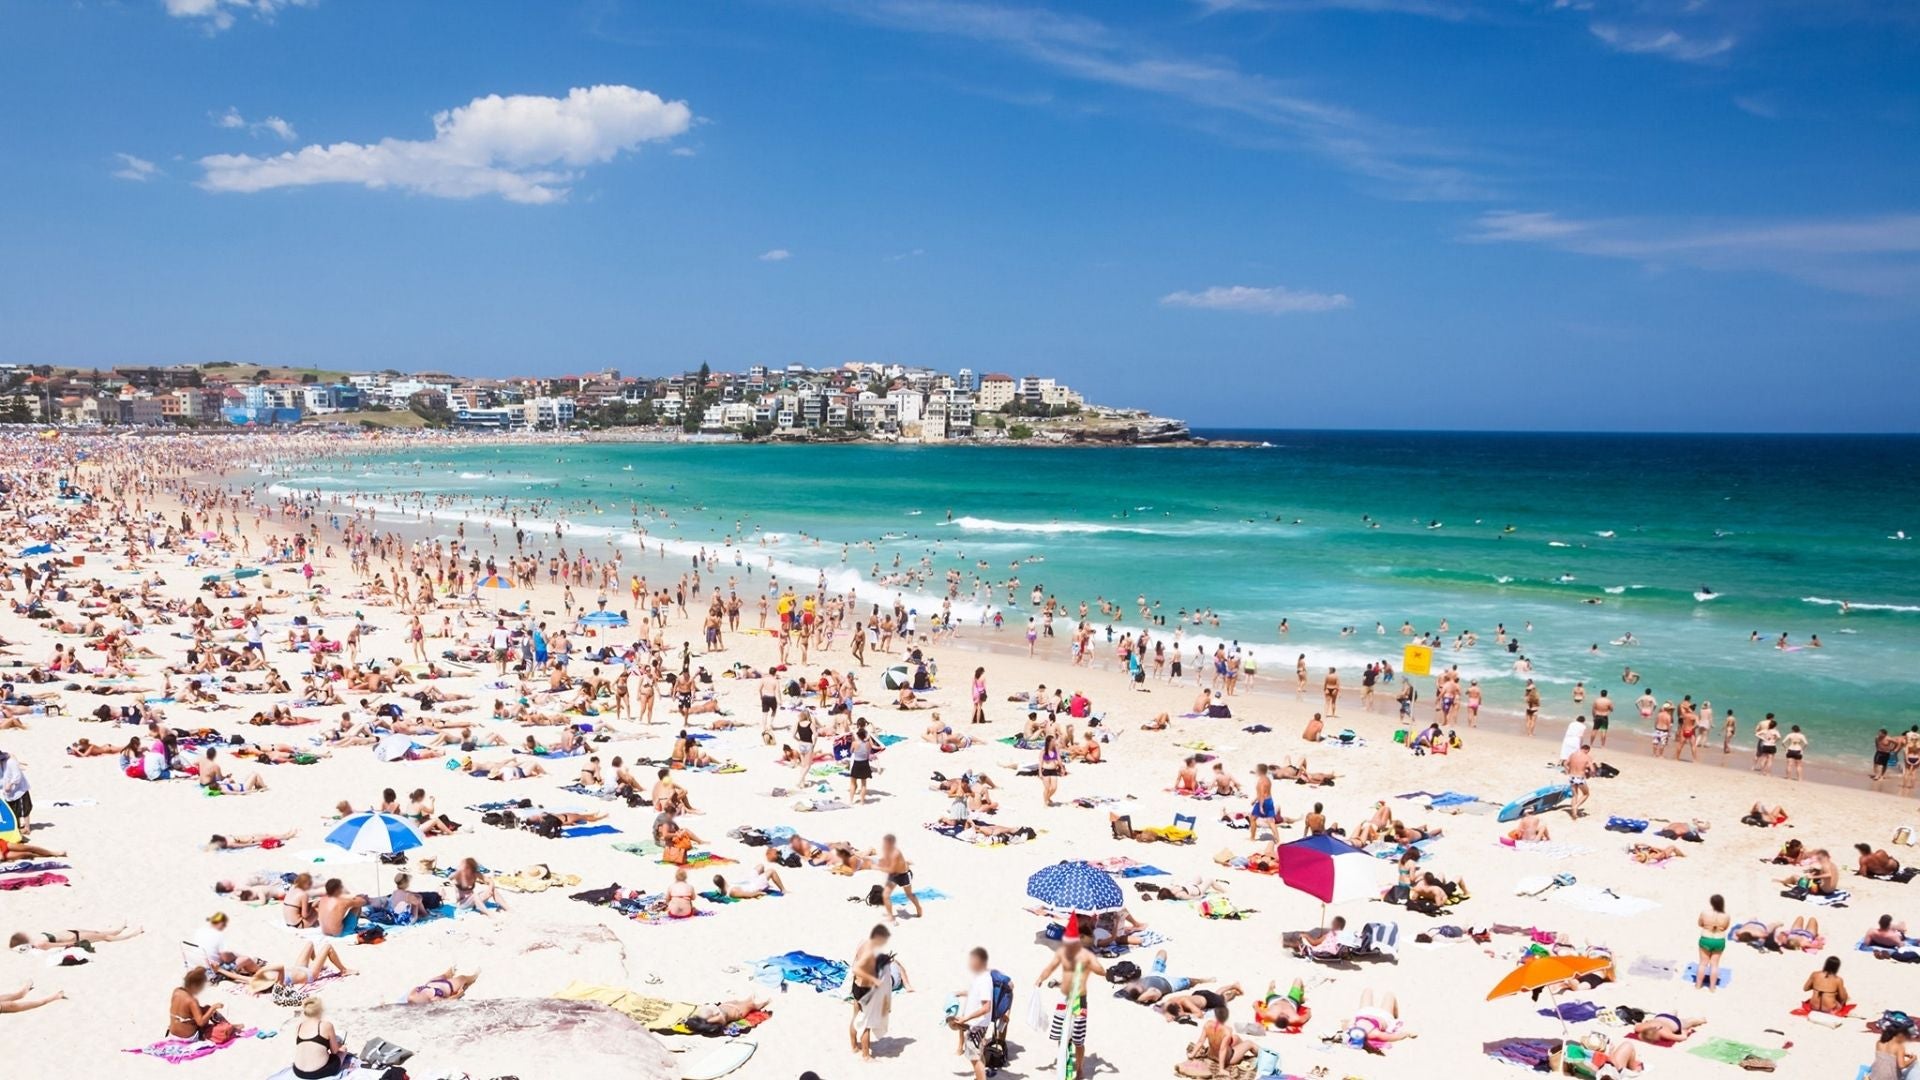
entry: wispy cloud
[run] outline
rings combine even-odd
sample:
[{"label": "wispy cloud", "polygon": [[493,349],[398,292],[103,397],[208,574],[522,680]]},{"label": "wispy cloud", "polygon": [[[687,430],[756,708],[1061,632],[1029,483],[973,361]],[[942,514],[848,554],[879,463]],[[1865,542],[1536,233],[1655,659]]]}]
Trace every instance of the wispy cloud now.
[{"label": "wispy cloud", "polygon": [[1327,11],[1413,15],[1450,21],[1464,21],[1481,17],[1485,14],[1478,4],[1456,0],[1192,0],[1207,15],[1237,12],[1305,13]]},{"label": "wispy cloud", "polygon": [[583,167],[607,162],[646,143],[673,138],[688,129],[692,113],[684,101],[666,101],[651,92],[615,84],[572,89],[565,98],[527,95],[488,96],[434,115],[431,140],[384,139],[376,143],[315,144],[274,156],[214,155],[199,159],[205,174],[198,184],[210,191],[251,193],[276,188],[328,184],[352,184],[374,189],[394,188],[448,199],[495,195],[518,203],[545,204],[563,200]]},{"label": "wispy cloud", "polygon": [[886,261],[893,262],[898,262],[919,257],[925,254],[924,249],[920,248],[916,248],[900,252],[886,256]]},{"label": "wispy cloud", "polygon": [[1715,60],[1736,47],[1737,39],[1729,34],[1693,36],[1668,27],[1648,26],[1624,26],[1612,23],[1594,23],[1589,28],[1592,35],[1616,51],[1633,54],[1650,55],[1678,61],[1699,63]]},{"label": "wispy cloud", "polygon": [[1752,95],[1740,95],[1732,99],[1734,105],[1742,111],[1759,118],[1771,120],[1779,118],[1781,114],[1779,108],[1766,98]]},{"label": "wispy cloud", "polygon": [[694,148],[682,146],[680,147],[675,147],[668,152],[673,156],[680,157],[693,157],[697,155],[697,151]]},{"label": "wispy cloud", "polygon": [[111,173],[116,178],[137,182],[145,182],[161,174],[157,166],[152,162],[127,153],[117,153],[113,156],[119,167]]},{"label": "wispy cloud", "polygon": [[1830,290],[1868,296],[1920,299],[1920,213],[1897,213],[1871,217],[1743,222],[1668,222],[1632,219],[1572,219],[1550,212],[1501,210],[1481,215],[1462,240],[1479,243],[1530,243],[1579,254],[1636,261],[1651,267],[1681,266],[1714,271],[1762,271],[1796,279]]},{"label": "wispy cloud", "polygon": [[902,31],[970,40],[1008,52],[1064,77],[1157,97],[1187,107],[1195,127],[1214,128],[1226,117],[1264,136],[1279,136],[1287,145],[1309,151],[1373,182],[1383,193],[1405,198],[1450,199],[1483,197],[1488,184],[1458,163],[1463,155],[1422,135],[1398,129],[1343,106],[1298,94],[1275,78],[1243,70],[1229,60],[1170,51],[1092,18],[1035,7],[1016,7],[960,0],[824,0],[825,5],[851,18]]},{"label": "wispy cloud", "polygon": [[789,250],[782,248],[773,248],[757,256],[758,260],[764,262],[782,262],[792,258],[792,254]]},{"label": "wispy cloud", "polygon": [[1213,286],[1197,292],[1177,291],[1161,297],[1159,302],[1162,306],[1265,314],[1322,313],[1352,306],[1351,298],[1343,294],[1293,290],[1283,286],[1261,287],[1236,285],[1232,286]]},{"label": "wispy cloud", "polygon": [[271,20],[281,9],[310,6],[318,0],[162,0],[166,14],[178,18],[199,20],[209,33],[217,33],[233,26],[238,15],[249,14],[259,19]]},{"label": "wispy cloud", "polygon": [[215,125],[224,129],[243,130],[256,135],[265,133],[274,135],[283,141],[292,142],[298,137],[292,124],[279,116],[269,116],[259,121],[247,121],[236,107],[230,107],[223,113],[217,114],[214,118]]}]

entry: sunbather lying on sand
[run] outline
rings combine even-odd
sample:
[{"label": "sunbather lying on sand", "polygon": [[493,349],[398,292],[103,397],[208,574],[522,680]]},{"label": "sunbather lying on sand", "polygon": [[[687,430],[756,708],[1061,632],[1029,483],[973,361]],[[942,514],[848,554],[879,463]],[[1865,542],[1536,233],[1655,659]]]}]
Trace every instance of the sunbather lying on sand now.
[{"label": "sunbather lying on sand", "polygon": [[1707,1022],[1704,1018],[1683,1018],[1675,1013],[1651,1014],[1632,1028],[1632,1035],[1642,1041],[1654,1045],[1673,1045],[1685,1040],[1696,1030]]},{"label": "sunbather lying on sand", "polygon": [[8,948],[22,951],[63,949],[77,947],[89,952],[93,944],[123,941],[139,936],[142,932],[141,928],[130,928],[123,925],[112,930],[63,930],[48,932],[17,932],[11,935],[8,942]]},{"label": "sunbather lying on sand", "polygon": [[427,1004],[460,999],[477,980],[481,974],[477,971],[470,975],[460,975],[450,966],[445,972],[413,988],[406,998],[407,1004]]},{"label": "sunbather lying on sand", "polygon": [[688,1029],[699,1034],[720,1034],[731,1024],[743,1021],[752,1013],[766,1011],[770,1002],[768,998],[746,998],[699,1005],[684,1023]]}]

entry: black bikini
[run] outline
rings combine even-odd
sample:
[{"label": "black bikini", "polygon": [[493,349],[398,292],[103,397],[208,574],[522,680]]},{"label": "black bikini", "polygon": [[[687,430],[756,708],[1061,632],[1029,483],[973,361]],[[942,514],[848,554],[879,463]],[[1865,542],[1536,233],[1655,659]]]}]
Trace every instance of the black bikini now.
[{"label": "black bikini", "polygon": [[296,1036],[295,1047],[303,1043],[315,1043],[328,1047],[328,1057],[325,1063],[316,1070],[310,1071],[302,1069],[296,1065],[292,1069],[293,1075],[300,1080],[322,1080],[340,1075],[341,1062],[339,1056],[332,1051],[330,1040],[321,1036],[317,1030],[313,1036],[303,1037]]}]

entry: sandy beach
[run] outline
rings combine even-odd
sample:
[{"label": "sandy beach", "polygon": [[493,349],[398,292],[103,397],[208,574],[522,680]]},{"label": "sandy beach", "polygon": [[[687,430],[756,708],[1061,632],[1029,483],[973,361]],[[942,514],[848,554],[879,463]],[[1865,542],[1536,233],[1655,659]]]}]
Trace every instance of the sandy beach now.
[{"label": "sandy beach", "polygon": [[[685,646],[734,728],[712,731],[701,749],[738,770],[673,772],[696,811],[677,820],[727,863],[689,871],[695,889],[744,878],[765,852],[728,835],[744,826],[870,849],[895,834],[917,890],[940,894],[893,928],[890,947],[908,979],[868,1065],[849,1048],[847,988],[755,981],[757,962],[797,950],[845,963],[882,916],[862,901],[883,874],[781,866],[782,896],[698,905],[699,918],[641,921],[570,897],[586,889],[666,892],[675,867],[617,846],[650,841],[655,808],[568,791],[589,758],[540,756],[546,775],[493,781],[436,757],[385,762],[372,746],[313,745],[345,712],[357,726],[393,702],[408,721],[457,720],[508,742],[552,744],[564,729],[488,718],[494,703],[520,697],[487,661],[377,693],[337,688],[343,704],[290,705],[309,725],[252,728],[248,716],[296,700],[312,652],[286,648],[295,615],[339,643],[359,624],[358,660],[415,669],[407,608],[365,590],[401,564],[378,555],[356,570],[330,504],[302,517],[266,498],[260,517],[198,502],[225,481],[202,468],[240,450],[171,439],[80,443],[15,439],[4,461],[10,490],[0,528],[9,568],[0,660],[20,680],[66,646],[88,670],[14,688],[35,698],[0,742],[32,783],[31,843],[63,851],[61,879],[0,894],[7,934],[141,927],[139,936],[76,953],[29,947],[0,956],[0,990],[66,997],[0,1018],[10,1076],[272,1077],[291,1062],[297,1009],[224,981],[202,995],[248,1035],[178,1066],[124,1053],[165,1036],[169,1003],[211,915],[225,914],[227,948],[277,964],[295,960],[312,935],[287,928],[282,906],[215,894],[215,882],[304,872],[382,897],[396,868],[325,845],[341,801],[358,811],[421,787],[459,828],[407,853],[416,891],[434,884],[418,859],[449,869],[470,856],[498,876],[544,867],[557,881],[499,894],[504,908],[394,928],[379,945],[338,940],[347,975],[317,986],[349,1049],[382,1035],[415,1051],[410,1075],[562,1077],[583,1066],[537,1033],[413,1042],[382,1029],[376,1015],[447,969],[480,975],[461,1000],[407,1007],[425,1014],[473,1012],[514,999],[548,1000],[572,984],[691,1004],[764,997],[770,1015],[740,1038],[756,1048],[733,1077],[972,1076],[945,1021],[949,996],[968,987],[967,950],[980,945],[1016,988],[1006,1077],[1047,1077],[1057,1048],[1026,1022],[1053,947],[1025,882],[1058,861],[1130,858],[1167,874],[1119,880],[1132,915],[1160,941],[1117,957],[1148,969],[1162,948],[1171,974],[1247,989],[1227,1007],[1236,1033],[1269,982],[1302,981],[1311,1015],[1300,1032],[1238,1036],[1278,1055],[1281,1076],[1519,1075],[1484,1055],[1487,1043],[1561,1038],[1548,997],[1484,998],[1537,945],[1612,957],[1611,981],[1558,994],[1610,1011],[1571,1027],[1616,1043],[1630,1030],[1612,1008],[1706,1020],[1679,1046],[1638,1045],[1647,1076],[1731,1077],[1746,1050],[1762,1051],[1784,1076],[1850,1077],[1874,1055],[1866,1022],[1910,1005],[1908,968],[1855,947],[1882,914],[1908,919],[1909,885],[1856,875],[1856,842],[1909,858],[1891,837],[1916,818],[1905,799],[1847,784],[1753,776],[1750,716],[1728,756],[1713,736],[1696,763],[1654,759],[1621,708],[1584,816],[1545,812],[1549,843],[1507,846],[1499,806],[1564,778],[1560,746],[1572,704],[1551,700],[1532,739],[1489,717],[1447,754],[1417,755],[1397,743],[1391,693],[1362,711],[1356,671],[1327,732],[1353,731],[1356,745],[1301,740],[1320,694],[1294,695],[1292,672],[1262,669],[1253,691],[1227,698],[1232,718],[1187,717],[1201,686],[1150,680],[1137,693],[1120,667],[1071,667],[1064,637],[1028,657],[1018,629],[960,628],[957,641],[918,642],[940,673],[922,699],[975,745],[949,753],[925,738],[931,711],[898,709],[880,674],[906,654],[903,642],[856,665],[844,633],[783,675],[814,683],[824,669],[859,673],[858,716],[895,741],[876,757],[871,803],[799,813],[796,798],[847,799],[844,776],[802,790],[779,755],[799,715],[783,695],[771,747],[760,738],[758,678],[724,678],[735,665],[772,669],[780,645],[757,627],[752,603],[715,652],[701,644],[702,613],[726,575],[709,576],[656,634],[670,676]],[[1321,927],[1322,903],[1270,876],[1222,863],[1269,850],[1221,818],[1249,810],[1250,795],[1196,799],[1173,792],[1183,758],[1201,752],[1250,792],[1260,762],[1337,774],[1331,787],[1276,783],[1282,843],[1302,838],[1310,811],[1352,834],[1383,803],[1394,819],[1441,833],[1422,847],[1422,865],[1469,894],[1435,917],[1372,898],[1335,903],[1326,915],[1398,926],[1397,956],[1328,964],[1291,955],[1281,934]],[[206,728],[323,757],[307,765],[220,759],[241,782],[258,773],[266,790],[215,796],[191,781],[127,778],[115,756],[72,756],[77,738],[118,749],[146,725],[94,721],[98,707],[140,706],[193,646],[195,598],[217,610],[263,600],[261,645],[290,692],[218,693],[218,708],[155,702],[168,728]],[[1089,997],[1090,1075],[1166,1076],[1201,1032],[1100,986]],[[538,587],[443,595],[422,616],[427,657],[482,647],[496,622],[572,626],[542,558]],[[1090,699],[1103,761],[1068,763],[1052,808],[1025,767],[1041,755],[996,741],[1020,731],[1030,709],[1008,698],[1043,685]],[[1735,924],[1818,919],[1822,944],[1804,950],[1727,945],[1725,985],[1709,993],[1685,981],[1711,894]],[[608,765],[620,755],[649,790],[680,724],[664,686],[649,726],[602,706],[587,750]],[[1027,842],[979,845],[928,830],[952,803],[932,776],[987,775],[1000,808],[982,820],[1037,834]],[[484,824],[478,805],[524,798],[549,809],[607,815],[591,835],[549,837]],[[1768,864],[1788,840],[1833,853],[1844,907],[1782,896],[1791,867]],[[81,603],[96,578],[139,618],[137,634],[98,602],[100,631],[125,636],[132,676],[105,679]],[[1342,1041],[1364,993],[1395,995],[1407,1038],[1361,1050]],[[1835,956],[1855,1007],[1847,1018],[1792,1016],[1808,975]],[[689,560],[626,550],[610,609],[626,607],[630,575],[671,590]],[[1667,821],[1710,823],[1703,840],[1651,864],[1628,853]],[[26,618],[24,568],[52,561],[71,598],[43,597],[52,618]],[[583,653],[640,636],[630,627],[572,636],[571,678],[618,670]],[[1193,816],[1191,844],[1116,840],[1108,812],[1157,828]],[[722,1040],[664,1033],[676,1069],[694,1069]],[[272,849],[208,850],[209,837],[295,832]],[[204,575],[261,566],[230,598],[203,591]],[[1211,901],[1150,900],[1135,887],[1198,883]],[[985,666],[987,725],[968,725],[970,672]],[[1756,800],[1787,811],[1776,827],[1740,823]],[[299,531],[313,539],[304,555],[266,562]],[[461,751],[450,758],[502,764],[510,747]],[[458,699],[424,711],[408,695],[430,688]],[[416,523],[381,518],[358,526],[422,536]],[[1608,830],[1610,816],[1650,821],[1645,835]],[[57,499],[56,478],[70,479],[89,500]],[[1421,726],[1430,717],[1431,679],[1419,679]],[[245,626],[215,633],[244,652]],[[594,588],[575,586],[582,609],[595,610]],[[12,558],[41,541],[61,550]],[[535,711],[559,712],[573,689]]]}]

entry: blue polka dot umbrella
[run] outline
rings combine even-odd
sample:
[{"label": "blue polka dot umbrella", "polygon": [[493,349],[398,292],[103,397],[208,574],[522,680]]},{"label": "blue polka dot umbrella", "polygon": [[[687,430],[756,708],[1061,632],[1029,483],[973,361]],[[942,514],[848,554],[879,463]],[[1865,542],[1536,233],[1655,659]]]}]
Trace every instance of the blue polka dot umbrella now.
[{"label": "blue polka dot umbrella", "polygon": [[1116,911],[1124,906],[1125,898],[1122,889],[1111,875],[1082,861],[1063,861],[1038,871],[1029,877],[1026,890],[1028,896],[1046,906],[1059,911],[1092,914]]}]

